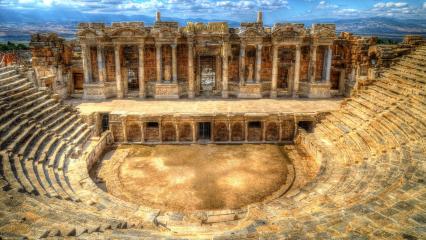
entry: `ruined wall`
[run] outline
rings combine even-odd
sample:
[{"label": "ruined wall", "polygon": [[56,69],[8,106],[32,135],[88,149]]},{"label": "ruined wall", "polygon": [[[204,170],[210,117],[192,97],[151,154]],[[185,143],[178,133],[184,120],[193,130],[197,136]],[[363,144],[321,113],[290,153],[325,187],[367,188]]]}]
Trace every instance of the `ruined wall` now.
[{"label": "ruined wall", "polygon": [[72,47],[65,44],[65,40],[54,33],[48,34],[38,34],[32,35],[30,46],[32,57],[32,66],[35,71],[38,84],[39,87],[47,88],[58,94],[62,98],[66,98],[68,95],[68,85],[71,74]]}]

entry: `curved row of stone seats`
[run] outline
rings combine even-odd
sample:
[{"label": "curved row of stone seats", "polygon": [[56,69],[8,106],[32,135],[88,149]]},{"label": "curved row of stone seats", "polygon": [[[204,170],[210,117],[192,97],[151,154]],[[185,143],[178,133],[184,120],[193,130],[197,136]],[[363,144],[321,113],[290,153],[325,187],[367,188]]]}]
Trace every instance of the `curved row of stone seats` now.
[{"label": "curved row of stone seats", "polygon": [[[386,73],[345,103],[340,111],[331,114],[315,127],[315,132],[308,134],[301,131],[299,140],[312,156],[321,161],[320,169],[315,179],[299,189],[291,189],[286,195],[267,204],[253,208],[248,217],[240,221],[237,227],[228,231],[214,233],[206,238],[225,239],[257,238],[264,239],[424,239],[424,203],[426,199],[426,189],[424,185],[426,147],[425,143],[426,125],[426,103],[424,75],[419,78],[406,78],[402,75]],[[57,205],[65,204],[65,208],[54,208],[60,215],[50,212],[48,219],[28,223],[28,228],[39,236],[68,235],[71,228],[74,235],[80,235],[81,239],[106,238],[115,238],[138,239],[142,237],[151,237],[150,233],[139,230],[107,230],[92,233],[90,229],[101,230],[91,221],[81,223],[69,212],[82,210],[82,216],[95,220],[99,218],[94,208],[101,209],[105,216],[111,217],[127,207],[136,211],[135,206],[116,199],[99,189],[90,179],[83,163],[61,156],[65,168],[64,177],[68,177],[71,188],[83,200],[79,203],[41,196],[36,196],[30,200],[44,199],[39,203],[31,202],[35,209],[25,205],[18,206],[40,215],[47,212],[41,207],[43,203]],[[6,190],[22,185],[19,176],[15,175],[14,161],[5,160],[11,153],[2,153],[2,178],[9,182],[0,181]],[[424,46],[393,66],[397,68],[411,66],[407,71],[416,71],[420,74],[424,74],[426,69],[417,59],[421,56],[426,59]],[[59,142],[50,154],[62,154],[64,145]],[[53,141],[54,133],[48,133],[43,129],[41,138]],[[56,135],[62,140],[67,137],[76,137],[71,134]],[[41,155],[35,151],[36,160],[25,161],[33,163],[37,162]],[[20,198],[23,194],[8,190],[7,194],[15,194]],[[46,226],[52,224],[52,229]],[[163,236],[169,236],[167,231]],[[56,161],[51,159],[43,161]]]},{"label": "curved row of stone seats", "polygon": [[[406,76],[402,74],[394,74],[392,69],[345,103],[340,111],[332,113],[316,126],[313,134],[301,133],[300,138],[311,154],[321,160],[321,166],[317,178],[300,189],[292,189],[284,196],[252,211],[253,215],[242,221],[237,228],[216,235],[214,239],[236,239],[249,237],[268,239],[424,239],[425,212],[423,204],[426,200],[426,189],[424,185],[426,147],[425,143],[426,127],[426,102],[425,89],[426,69],[419,61],[413,62],[411,57],[405,57],[393,67],[397,69],[404,67],[418,77]],[[423,53],[413,52],[414,58],[426,59],[426,47],[422,46]],[[116,237],[124,236],[136,240],[139,233],[131,235],[121,231]]]},{"label": "curved row of stone seats", "polygon": [[1,187],[0,238],[4,237],[3,232],[4,226],[14,229],[17,237],[21,235],[33,238],[60,236],[76,236],[86,232],[101,231],[110,228],[127,228],[128,222],[115,216],[102,213],[98,213],[99,208],[81,202],[66,177],[66,161],[77,149],[82,147],[91,135],[91,128],[82,123],[75,110],[51,98],[49,92],[39,91],[28,79],[23,77],[18,68],[7,67],[0,70],[0,179]]},{"label": "curved row of stone seats", "polygon": [[[424,94],[426,74],[424,65],[417,65],[413,68],[422,70],[423,74],[420,79],[407,79],[403,77],[392,80],[381,78],[344,104],[340,111],[332,113],[316,126],[313,134],[301,133],[300,140],[312,155],[321,160],[320,170],[315,180],[300,189],[295,189],[262,209],[263,215],[258,210],[245,227],[225,233],[222,239],[244,237],[248,235],[255,238],[316,239],[425,239],[424,227],[425,221],[424,203],[426,199],[426,189],[424,185],[426,150],[425,140],[426,130],[426,99]],[[414,52],[413,55],[422,55],[426,60],[426,47],[421,47],[422,53]],[[405,57],[396,66],[404,66],[409,57]],[[407,91],[403,91],[408,85],[416,86]],[[374,94],[390,97],[379,97]],[[270,227],[273,231],[264,230]]]}]

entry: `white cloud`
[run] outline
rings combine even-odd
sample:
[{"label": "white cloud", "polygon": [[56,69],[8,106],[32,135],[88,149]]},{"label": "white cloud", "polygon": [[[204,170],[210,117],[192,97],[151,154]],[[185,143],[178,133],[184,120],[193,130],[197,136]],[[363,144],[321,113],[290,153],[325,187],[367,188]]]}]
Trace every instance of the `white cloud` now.
[{"label": "white cloud", "polygon": [[402,2],[381,2],[374,5],[375,8],[400,8],[407,7],[408,5],[408,3]]},{"label": "white cloud", "polygon": [[325,1],[320,1],[317,7],[319,9],[334,9],[338,8],[338,5],[334,4],[328,3]]}]

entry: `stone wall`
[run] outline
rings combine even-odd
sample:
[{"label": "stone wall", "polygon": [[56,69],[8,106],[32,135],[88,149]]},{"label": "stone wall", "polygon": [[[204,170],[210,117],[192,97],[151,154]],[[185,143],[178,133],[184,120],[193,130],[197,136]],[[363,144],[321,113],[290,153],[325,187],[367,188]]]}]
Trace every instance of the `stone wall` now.
[{"label": "stone wall", "polygon": [[[296,131],[296,127],[299,121],[307,121],[315,125],[318,118],[316,114],[256,114],[252,113],[232,115],[198,116],[189,116],[183,115],[169,116],[134,115],[118,112],[109,113],[109,128],[112,134],[114,141],[120,143],[126,142],[133,143],[156,144],[184,144],[200,142],[231,143],[289,143],[293,142]],[[99,112],[84,116],[86,124],[95,126],[97,136],[101,133],[101,118]],[[200,135],[200,123],[208,123],[210,129],[207,138]]]}]

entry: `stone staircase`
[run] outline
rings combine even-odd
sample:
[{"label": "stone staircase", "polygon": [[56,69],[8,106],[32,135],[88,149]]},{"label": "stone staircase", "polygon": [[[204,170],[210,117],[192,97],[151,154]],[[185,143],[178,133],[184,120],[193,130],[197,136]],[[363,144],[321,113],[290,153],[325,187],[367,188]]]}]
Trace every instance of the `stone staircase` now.
[{"label": "stone staircase", "polygon": [[76,110],[57,101],[47,91],[39,91],[24,75],[21,69],[14,67],[5,67],[0,69],[0,183],[1,187],[0,202],[0,238],[5,239],[9,238],[13,239],[25,236],[32,238],[78,236],[84,233],[101,232],[110,229],[120,229],[132,227],[141,227],[129,223],[124,219],[101,212],[102,206],[95,204],[90,205],[82,201],[68,179],[66,170],[73,153],[77,149],[81,149],[91,136],[92,128],[83,123]]},{"label": "stone staircase", "polygon": [[[185,234],[174,233],[166,229],[150,228],[138,217],[141,207],[126,203],[102,191],[90,178],[87,171],[87,162],[72,158],[76,148],[82,147],[90,136],[91,129],[81,122],[80,118],[74,110],[55,101],[45,92],[38,91],[30,82],[23,80],[15,68],[0,68],[0,183],[2,190],[0,197],[0,237],[14,239],[25,236],[30,238],[78,236],[78,239],[307,239],[425,239],[426,209],[425,211],[426,191],[424,178],[426,169],[426,64],[426,46],[420,46],[417,50],[404,57],[385,72],[382,77],[372,82],[343,104],[340,111],[331,113],[316,126],[313,133],[300,132],[297,141],[318,163],[318,171],[311,181],[296,181],[297,188],[292,188],[283,196],[270,202],[250,207],[246,217],[230,227],[219,228],[212,232],[192,233],[187,229]],[[288,156],[303,156],[293,149]]]}]

